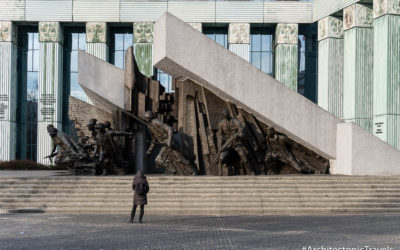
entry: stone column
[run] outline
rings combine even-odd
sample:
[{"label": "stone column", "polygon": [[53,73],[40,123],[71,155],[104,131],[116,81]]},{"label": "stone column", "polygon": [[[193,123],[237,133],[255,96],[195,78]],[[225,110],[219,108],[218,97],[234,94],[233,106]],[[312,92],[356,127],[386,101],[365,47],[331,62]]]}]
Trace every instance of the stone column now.
[{"label": "stone column", "polygon": [[135,50],[134,51],[136,60],[140,69],[141,73],[149,77],[153,75],[152,51],[153,37],[153,23],[149,23],[134,23],[133,28],[133,34]]},{"label": "stone column", "polygon": [[[141,73],[149,77],[153,76],[153,62],[152,57],[153,35],[153,23],[144,22],[142,23],[134,23],[133,26],[134,50],[135,58]],[[145,151],[146,143],[145,141],[146,137],[146,128],[140,124],[138,130],[136,134],[136,170],[140,169],[146,172],[147,168]]]},{"label": "stone column", "polygon": [[0,161],[7,161],[15,159],[17,136],[16,114],[17,98],[17,55],[18,53],[16,43],[17,45],[17,40],[16,36],[17,32],[16,27],[12,22],[0,22]]},{"label": "stone column", "polygon": [[334,17],[328,16],[318,22],[318,105],[341,119],[343,116],[343,40],[343,21]]},{"label": "stone column", "polygon": [[373,40],[372,17],[372,10],[365,6],[358,4],[354,4],[344,9],[344,64],[343,109],[343,119],[348,122],[353,122],[360,126],[366,130],[372,132],[373,101],[372,103],[373,91]]},{"label": "stone column", "polygon": [[108,23],[102,22],[89,22],[87,23],[86,24],[86,41],[87,43],[86,48],[86,52],[95,56],[105,61],[109,61],[109,47],[107,37],[108,39],[107,24]]},{"label": "stone column", "polygon": [[47,124],[53,124],[57,129],[62,130],[62,106],[63,58],[63,35],[62,28],[59,22],[39,22],[39,72],[38,95],[38,131],[37,162],[44,164],[50,164],[49,159],[42,159],[49,154],[51,149],[51,139],[47,132]]},{"label": "stone column", "polygon": [[400,1],[396,0],[374,0],[374,19],[373,23],[374,31],[374,66],[373,91],[374,95],[373,120],[373,133],[380,138],[399,150],[400,148],[400,57]]},{"label": "stone column", "polygon": [[275,78],[293,90],[297,92],[297,87],[298,79],[297,81],[298,69],[298,24],[277,24],[276,30],[275,41]]},{"label": "stone column", "polygon": [[230,23],[229,25],[228,42],[229,46],[229,50],[238,55],[247,61],[250,61],[250,24],[248,23]]}]

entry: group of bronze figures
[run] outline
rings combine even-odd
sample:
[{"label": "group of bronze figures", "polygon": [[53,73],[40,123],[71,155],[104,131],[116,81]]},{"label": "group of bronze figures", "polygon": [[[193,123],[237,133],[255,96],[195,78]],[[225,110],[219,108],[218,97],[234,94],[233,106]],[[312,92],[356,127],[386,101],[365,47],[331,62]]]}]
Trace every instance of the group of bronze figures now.
[{"label": "group of bronze figures", "polygon": [[[119,142],[122,136],[125,140],[130,140],[135,136],[135,132],[125,132],[113,130],[109,121],[100,124],[96,119],[90,119],[86,127],[90,132],[90,137],[78,133],[78,142],[64,133],[59,131],[52,125],[48,125],[47,129],[53,144],[51,154],[47,157],[51,159],[55,156],[54,163],[67,166],[74,170],[74,174],[123,174],[129,172],[129,167],[121,154],[124,150]],[[249,136],[246,128],[239,119],[232,118],[229,112],[226,108],[223,112],[223,118],[219,123],[216,133],[218,152],[215,157],[213,166],[221,168],[220,175],[240,175],[269,174],[268,169],[260,169],[248,159],[249,150],[247,141]],[[181,175],[195,175],[200,173],[193,160],[187,156],[180,140],[181,136],[170,126],[154,117],[153,111],[146,111],[144,120],[134,116],[137,121],[146,125],[150,142],[145,155],[150,155],[158,144],[161,148],[155,158],[155,163],[158,168],[164,169],[166,174]],[[304,158],[290,150],[290,142],[287,136],[268,127],[265,140],[267,148],[264,158],[264,165],[268,167],[278,163],[287,165],[304,174],[325,174],[313,166]],[[236,159],[240,160],[240,164],[234,163]]]},{"label": "group of bronze figures", "polygon": [[[226,96],[222,97],[198,83],[190,79],[172,78],[172,92],[168,94],[159,82],[141,73],[134,57],[133,48],[131,47],[126,50],[124,74],[124,104],[117,107],[99,95],[90,96],[92,92],[87,93],[93,100],[93,105],[70,98],[69,119],[74,122],[77,141],[49,125],[48,130],[54,146],[49,157],[55,157],[55,163],[66,165],[72,169],[75,174],[116,174],[133,173],[144,168],[147,172],[180,175],[223,175],[322,174],[329,173],[329,162],[326,158],[291,139],[268,124],[247,109],[236,104]],[[100,123],[95,119],[112,121]],[[87,122],[86,117],[96,117]]]},{"label": "group of bronze figures", "polygon": [[121,158],[118,142],[114,137],[130,137],[134,134],[129,132],[114,131],[111,127],[111,123],[107,121],[103,123],[97,123],[97,119],[90,119],[87,125],[87,128],[90,132],[90,137],[88,137],[83,134],[78,134],[78,141],[73,140],[70,136],[58,130],[51,124],[47,126],[47,129],[52,141],[53,146],[50,155],[46,157],[52,159],[54,156],[54,162],[55,164],[67,166],[73,170],[75,174],[102,174],[113,173],[124,174],[128,166],[126,162]]}]

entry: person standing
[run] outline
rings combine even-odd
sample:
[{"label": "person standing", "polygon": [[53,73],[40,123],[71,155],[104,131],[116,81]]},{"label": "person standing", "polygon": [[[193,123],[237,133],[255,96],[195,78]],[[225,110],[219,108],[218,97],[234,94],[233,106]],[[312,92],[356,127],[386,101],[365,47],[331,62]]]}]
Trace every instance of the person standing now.
[{"label": "person standing", "polygon": [[144,213],[144,205],[147,205],[147,194],[149,191],[149,185],[146,178],[141,170],[138,170],[136,175],[133,180],[132,187],[132,189],[134,192],[133,207],[131,213],[131,217],[130,222],[134,224],[134,218],[137,206],[141,206],[140,207],[139,223],[142,223],[142,221]]}]

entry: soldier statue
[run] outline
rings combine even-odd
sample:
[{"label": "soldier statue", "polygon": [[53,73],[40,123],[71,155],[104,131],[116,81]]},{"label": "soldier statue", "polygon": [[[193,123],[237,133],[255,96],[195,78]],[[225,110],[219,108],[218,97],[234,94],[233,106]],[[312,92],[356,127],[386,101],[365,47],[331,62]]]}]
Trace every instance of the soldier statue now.
[{"label": "soldier statue", "polygon": [[243,144],[244,132],[244,128],[241,122],[237,119],[231,117],[229,111],[225,108],[223,112],[225,118],[219,123],[218,127],[217,136],[217,140],[219,151],[219,159],[223,167],[222,175],[233,175],[234,171],[233,166],[229,166],[228,163],[232,156],[233,151],[234,153],[235,151],[240,158],[241,167],[244,168],[246,174],[254,174],[254,173],[247,158],[247,150]]},{"label": "soldier statue", "polygon": [[305,162],[302,162],[296,159],[295,155],[287,148],[291,143],[286,135],[283,134],[276,131],[271,127],[269,127],[266,132],[267,136],[266,137],[266,141],[268,150],[266,154],[264,162],[268,166],[277,161],[279,161],[292,167],[301,173],[314,173],[314,171],[310,165]]},{"label": "soldier statue", "polygon": [[122,162],[121,162],[119,153],[115,145],[114,141],[113,136],[131,136],[134,134],[125,132],[113,131],[106,131],[105,125],[101,123],[97,123],[95,126],[96,134],[97,134],[96,139],[96,148],[94,153],[94,157],[95,156],[99,155],[99,162],[102,169],[102,174],[107,176],[107,173],[111,167],[112,164],[117,164],[116,168],[121,168]]},{"label": "soldier statue", "polygon": [[97,123],[97,119],[92,118],[92,119],[89,120],[87,127],[89,131],[91,136],[90,139],[93,143],[96,139],[97,133],[95,127]]},{"label": "soldier statue", "polygon": [[155,160],[157,167],[166,169],[166,172],[170,174],[187,175],[193,175],[197,174],[197,170],[190,161],[187,160],[183,155],[178,144],[173,139],[174,132],[172,127],[155,118],[152,111],[145,111],[145,120],[147,124],[147,128],[151,137],[151,142],[146,154],[150,155],[157,144],[163,145],[160,151]]},{"label": "soldier statue", "polygon": [[[52,150],[49,156],[45,157],[51,160],[55,156],[54,164],[62,164],[70,166],[74,161],[79,160],[87,156],[80,146],[72,140],[69,136],[64,133],[59,131],[51,124],[47,125],[47,130],[51,138],[52,142]],[[59,150],[56,152],[57,148]]]},{"label": "soldier statue", "polygon": [[111,122],[107,121],[105,121],[104,124],[106,131],[112,131],[113,129],[111,126]]}]

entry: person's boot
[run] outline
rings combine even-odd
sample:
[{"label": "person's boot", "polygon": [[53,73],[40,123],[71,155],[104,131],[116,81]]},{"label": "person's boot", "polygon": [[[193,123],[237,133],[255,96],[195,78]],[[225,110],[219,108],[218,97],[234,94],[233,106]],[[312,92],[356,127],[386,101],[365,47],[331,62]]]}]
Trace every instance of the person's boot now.
[{"label": "person's boot", "polygon": [[105,176],[107,175],[107,169],[104,169],[102,175]]},{"label": "person's boot", "polygon": [[139,219],[139,223],[142,224],[142,220],[144,213],[145,212],[140,212]]},{"label": "person's boot", "polygon": [[131,213],[130,223],[134,223],[134,220],[135,212],[133,209]]}]

